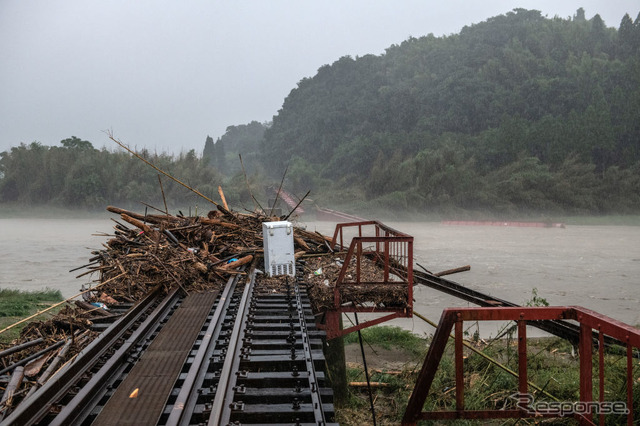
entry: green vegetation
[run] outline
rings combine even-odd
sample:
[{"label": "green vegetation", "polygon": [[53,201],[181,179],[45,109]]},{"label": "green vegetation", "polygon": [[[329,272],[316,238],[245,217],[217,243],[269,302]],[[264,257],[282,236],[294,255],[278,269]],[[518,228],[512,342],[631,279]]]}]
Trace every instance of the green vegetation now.
[{"label": "green vegetation", "polygon": [[[365,344],[375,342],[378,346],[388,350],[393,349],[401,349],[405,352],[418,356],[424,354],[426,349],[426,344],[425,340],[408,331],[398,327],[388,326],[376,326],[366,328],[361,331],[362,337]],[[344,341],[345,345],[359,342],[358,333],[351,333],[344,337]]]},{"label": "green vegetation", "polygon": [[[62,147],[48,147],[35,142],[28,145],[23,144],[0,154],[0,202],[27,205],[51,204],[56,206],[77,207],[102,210],[108,204],[127,206],[140,201],[151,203],[159,207],[164,207],[157,172],[126,152],[94,149],[90,142],[74,137],[61,141]],[[143,150],[140,154],[161,168],[179,177],[185,182],[197,182],[200,191],[209,197],[217,193],[217,185],[222,183],[221,175],[196,155],[193,150],[175,157],[163,154],[159,155]],[[165,178],[162,185],[169,205],[192,205],[204,202],[181,186]]]},{"label": "green vegetation", "polygon": [[[0,330],[15,323],[23,318],[33,314],[55,303],[64,300],[59,290],[47,289],[36,291],[25,291],[6,289],[0,289]],[[17,327],[0,334],[0,343],[9,342],[19,336],[20,327]]]},{"label": "green vegetation", "polygon": [[[286,168],[285,188],[300,195],[311,189],[315,203],[367,212],[372,210],[464,218],[469,212],[507,216],[539,215],[570,216],[601,215],[636,215],[640,213],[640,19],[624,15],[617,29],[606,26],[598,14],[587,20],[582,8],[571,18],[545,17],[539,11],[518,9],[463,28],[459,34],[437,37],[431,34],[390,46],[383,55],[346,56],[320,68],[315,76],[301,80],[286,98],[272,123],[229,126],[226,133],[215,141],[207,136],[201,158],[193,151],[175,156],[142,153],[158,166],[215,199],[218,185],[222,185],[231,205],[253,208],[238,157],[241,153],[253,194],[264,202],[268,186],[278,186]],[[124,152],[94,149],[91,143],[72,137],[61,142],[62,147],[45,147],[36,142],[0,154],[0,201],[28,204],[48,203],[101,208],[107,203],[125,205],[143,201],[162,206],[156,172]],[[171,182],[164,183],[168,202],[173,205],[195,205],[199,200]]]},{"label": "green vegetation", "polygon": [[[576,401],[579,396],[579,358],[574,354],[578,352],[570,343],[558,338],[537,338],[528,340],[528,379],[559,401]],[[508,406],[513,407],[515,402],[510,396],[518,391],[517,378],[503,370],[488,360],[465,348],[464,352],[465,408],[470,410],[499,409]],[[416,381],[418,371],[406,369],[398,374],[383,369],[371,374],[371,381],[387,384],[374,388],[375,409],[378,416],[378,424],[399,424]],[[453,343],[447,346],[424,407],[424,411],[455,410],[455,369],[453,357]],[[623,349],[619,354],[613,351],[605,356],[605,401],[626,401],[626,355]],[[351,388],[350,403],[338,411],[338,421],[345,425],[371,424],[371,416],[366,388]],[[498,361],[513,371],[518,371],[517,342],[512,339],[499,339],[488,342],[476,342],[475,347],[491,358]],[[386,331],[370,333],[367,342],[375,348],[386,344],[388,339],[404,341],[405,337],[392,337],[393,328],[385,327]],[[420,355],[403,350],[402,346],[395,346],[398,360],[406,360],[408,365],[420,368],[424,359],[424,352]],[[365,381],[363,368],[351,365],[348,371],[348,381]],[[634,393],[635,419],[640,415],[640,383],[633,384]],[[598,370],[597,355],[594,355],[593,384],[593,396],[598,397]],[[620,424],[626,422],[626,417],[610,415],[606,419],[606,424]],[[554,400],[534,390],[536,400],[549,402]],[[640,375],[640,366],[634,362],[633,379]],[[553,424],[574,424],[571,420],[558,420]],[[451,424],[478,424],[474,422],[458,421]],[[424,346],[428,341],[416,337]],[[369,369],[379,369],[379,367],[369,365]],[[502,420],[494,424],[503,424]],[[406,332],[398,330],[402,335]],[[370,353],[372,349],[364,349]]]},{"label": "green vegetation", "polygon": [[39,291],[25,291],[6,289],[0,289],[0,317],[19,317],[26,316],[36,311],[40,306],[47,306],[53,303],[58,302],[63,300],[62,295],[59,290],[47,289]]}]

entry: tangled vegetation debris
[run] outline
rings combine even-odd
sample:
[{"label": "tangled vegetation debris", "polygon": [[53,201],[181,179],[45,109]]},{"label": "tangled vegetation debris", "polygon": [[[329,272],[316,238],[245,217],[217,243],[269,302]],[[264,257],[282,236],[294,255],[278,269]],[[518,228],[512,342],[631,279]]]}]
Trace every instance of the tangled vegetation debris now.
[{"label": "tangled vegetation debris", "polygon": [[[0,409],[4,411],[16,406],[25,395],[33,392],[99,335],[94,324],[115,319],[154,289],[160,287],[165,294],[178,287],[186,293],[219,290],[231,275],[245,274],[241,267],[263,256],[262,223],[283,219],[256,213],[237,213],[219,205],[205,217],[189,217],[166,214],[140,214],[111,206],[106,209],[119,216],[115,221],[114,231],[100,250],[94,250],[85,271],[78,276],[93,275],[95,281],[81,290],[82,300],[60,302],[65,306],[50,318],[31,322],[22,328],[19,339],[0,347],[0,385],[6,388],[12,379],[21,383],[3,403]],[[331,239],[318,233],[310,232],[300,227],[294,227],[295,258],[299,259],[315,313],[333,307],[333,288],[344,261],[344,253],[331,246]],[[364,286],[342,294],[344,303],[365,304],[382,304],[406,299],[406,288],[403,295],[377,287],[367,290]],[[361,266],[362,281],[377,281],[383,272],[372,260],[365,260]],[[281,278],[263,276],[258,282],[264,291],[281,288]],[[354,274],[350,265],[348,274]]]}]

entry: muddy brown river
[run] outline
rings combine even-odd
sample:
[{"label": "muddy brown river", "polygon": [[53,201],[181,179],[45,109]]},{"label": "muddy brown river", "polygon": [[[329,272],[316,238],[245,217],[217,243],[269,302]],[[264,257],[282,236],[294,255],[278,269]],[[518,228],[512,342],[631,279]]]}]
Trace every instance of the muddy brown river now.
[{"label": "muddy brown river", "polygon": [[[640,226],[568,226],[564,228],[530,228],[487,226],[455,226],[432,222],[387,222],[391,227],[414,236],[414,259],[433,273],[469,264],[472,270],[446,277],[476,290],[519,304],[524,304],[532,298],[532,288],[552,305],[580,305],[632,325],[640,325]],[[82,284],[91,282],[91,277],[75,278],[81,271],[70,273],[69,270],[87,263],[92,250],[99,249],[108,237],[92,235],[112,231],[113,222],[107,217],[101,219],[0,219],[0,288],[39,289],[46,287],[60,289],[65,298],[77,294]],[[465,302],[419,285],[415,290],[415,311],[437,323],[443,308],[453,306],[472,306]],[[434,331],[418,318],[395,320],[391,323],[421,334]],[[311,222],[306,224],[308,230],[316,230],[332,235],[334,224],[327,222]],[[499,325],[481,329],[482,335],[496,335]]]}]

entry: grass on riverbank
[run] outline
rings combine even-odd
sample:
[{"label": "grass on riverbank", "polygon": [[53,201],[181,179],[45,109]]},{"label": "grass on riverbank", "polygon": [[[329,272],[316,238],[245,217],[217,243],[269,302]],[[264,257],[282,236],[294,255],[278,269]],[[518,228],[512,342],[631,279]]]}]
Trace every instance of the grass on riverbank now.
[{"label": "grass on riverbank", "polygon": [[[390,345],[396,351],[398,360],[405,360],[408,367],[400,371],[391,371],[368,363],[372,382],[380,383],[373,389],[374,404],[378,425],[398,424],[402,417],[426,353],[413,348],[426,348],[428,341],[415,336],[408,340],[416,342],[408,345],[393,343],[406,341],[405,331],[389,327],[373,327],[365,330],[365,351],[369,353],[376,348]],[[580,379],[578,350],[565,340],[547,337],[528,339],[528,380],[545,391],[541,392],[529,387],[537,402],[566,401],[578,401]],[[513,407],[515,402],[510,396],[518,391],[518,379],[485,358],[465,348],[464,352],[465,410],[500,409],[507,406]],[[424,407],[424,411],[455,410],[455,368],[453,356],[453,343],[447,346]],[[623,348],[620,352],[613,350],[605,355],[605,401],[621,401],[626,403],[626,356]],[[367,388],[351,387],[349,401],[337,410],[337,421],[344,425],[372,424]],[[517,339],[511,338],[485,342],[475,342],[474,346],[484,354],[506,366],[514,372],[518,372],[518,356]],[[634,419],[640,418],[640,366],[636,358],[632,375],[633,381]],[[349,363],[347,381],[352,382],[366,381],[362,365]],[[596,352],[593,357],[593,396],[598,399],[598,357]],[[605,424],[620,424],[626,422],[626,415],[608,415]],[[576,424],[572,419],[554,419],[550,424]],[[357,333],[348,337],[344,343],[357,343]],[[534,419],[517,421],[520,424],[535,424]],[[458,421],[449,424],[479,424],[478,422]],[[489,424],[505,424],[503,420]],[[514,419],[506,424],[516,424]]]},{"label": "grass on riverbank", "polygon": [[[420,356],[425,353],[427,346],[426,340],[421,338],[407,330],[401,329],[400,327],[386,326],[377,326],[363,329],[361,332],[363,337],[363,342],[373,342],[378,346],[388,350],[395,349],[399,349],[406,353],[416,356]],[[358,333],[351,333],[344,337],[345,345],[358,343]]]},{"label": "grass on riverbank", "polygon": [[[0,330],[17,322],[24,318],[63,300],[63,296],[59,290],[47,289],[36,291],[24,291],[8,289],[0,289]],[[18,337],[22,327],[18,326],[0,334],[0,343],[7,343]]]}]

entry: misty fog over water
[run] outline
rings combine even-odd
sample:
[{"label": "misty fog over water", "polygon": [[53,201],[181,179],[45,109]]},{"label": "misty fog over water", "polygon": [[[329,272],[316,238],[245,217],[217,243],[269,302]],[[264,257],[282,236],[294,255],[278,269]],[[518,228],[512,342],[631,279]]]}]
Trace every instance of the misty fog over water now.
[{"label": "misty fog over water", "polygon": [[[414,259],[433,273],[470,264],[471,271],[445,277],[471,288],[519,304],[524,304],[531,299],[533,288],[552,305],[580,305],[632,325],[640,325],[640,227],[626,226],[568,226],[564,229],[481,226],[449,226],[434,222],[386,223],[398,230],[414,236]],[[60,289],[65,298],[77,294],[83,284],[91,282],[92,276],[74,278],[85,270],[68,271],[88,263],[92,250],[100,249],[109,237],[91,235],[112,232],[113,222],[108,219],[18,219],[0,219],[0,288],[18,288],[24,290],[35,290],[47,287]],[[474,306],[421,285],[414,289],[415,311],[437,322],[443,308],[453,306]],[[416,318],[396,320],[392,323],[419,332],[433,333],[432,329]],[[326,222],[311,222],[306,224],[308,230],[332,235],[335,224]]]}]

